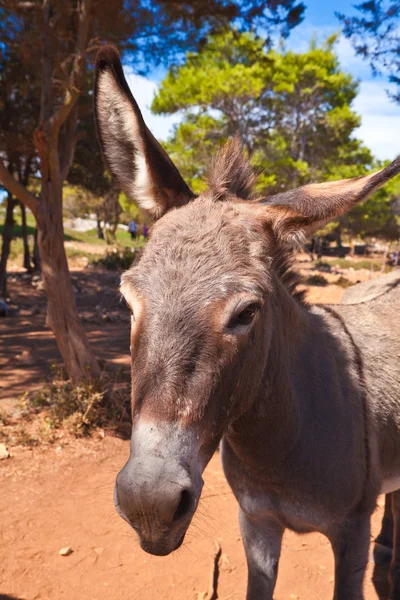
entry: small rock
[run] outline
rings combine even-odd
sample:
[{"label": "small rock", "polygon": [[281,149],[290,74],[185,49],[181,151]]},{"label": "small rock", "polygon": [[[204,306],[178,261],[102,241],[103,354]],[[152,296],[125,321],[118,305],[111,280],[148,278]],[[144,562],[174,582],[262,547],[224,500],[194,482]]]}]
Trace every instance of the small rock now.
[{"label": "small rock", "polygon": [[95,553],[99,556],[101,556],[104,551],[104,548],[102,547],[96,547],[98,548],[94,548]]},{"label": "small rock", "polygon": [[21,354],[17,355],[16,358],[20,363],[21,365],[28,366],[35,364],[36,360],[31,350],[29,349],[25,349],[27,350],[23,350]]},{"label": "small rock", "polygon": [[68,547],[61,548],[59,551],[59,555],[64,556],[69,556],[73,552],[72,548],[68,546]]},{"label": "small rock", "polygon": [[6,459],[10,457],[10,455],[4,443],[0,443],[0,460]]},{"label": "small rock", "polygon": [[34,286],[38,291],[43,291],[44,289],[44,284],[43,280],[41,280],[37,282]]},{"label": "small rock", "polygon": [[230,565],[231,562],[228,555],[225,553],[224,552],[221,556],[221,565],[224,566]]}]

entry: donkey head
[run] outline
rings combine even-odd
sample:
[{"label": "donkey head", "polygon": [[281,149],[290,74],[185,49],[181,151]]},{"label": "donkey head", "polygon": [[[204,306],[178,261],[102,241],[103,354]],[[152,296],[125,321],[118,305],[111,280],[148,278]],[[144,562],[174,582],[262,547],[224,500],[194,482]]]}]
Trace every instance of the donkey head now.
[{"label": "donkey head", "polygon": [[107,164],[123,190],[157,219],[139,264],[126,272],[122,278],[121,290],[131,310],[132,400],[133,427],[130,458],[117,477],[115,499],[117,509],[138,533],[141,545],[149,553],[164,555],[179,547],[198,504],[202,486],[202,473],[225,431],[252,407],[264,375],[275,324],[275,307],[279,298],[291,297],[279,257],[283,247],[303,239],[309,229],[349,209],[400,170],[400,159],[378,173],[351,180],[308,185],[300,189],[257,200],[252,197],[253,174],[237,140],[226,146],[214,161],[209,178],[209,189],[196,198],[164,150],[149,131],[125,80],[118,53],[113,47],[105,46],[98,55],[95,88],[95,108],[98,132]]}]

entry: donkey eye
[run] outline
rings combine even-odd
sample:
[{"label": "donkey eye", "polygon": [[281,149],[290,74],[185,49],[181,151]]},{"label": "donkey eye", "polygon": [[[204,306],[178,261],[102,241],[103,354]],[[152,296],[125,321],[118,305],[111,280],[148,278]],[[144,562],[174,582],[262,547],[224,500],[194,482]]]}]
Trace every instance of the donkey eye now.
[{"label": "donkey eye", "polygon": [[132,321],[135,321],[135,315],[133,310],[129,303],[127,302],[125,298],[124,297],[125,304],[129,312],[130,312]]},{"label": "donkey eye", "polygon": [[260,305],[255,302],[248,305],[244,308],[238,313],[234,315],[228,324],[228,329],[233,329],[240,326],[246,326],[252,323],[256,314],[260,310]]}]

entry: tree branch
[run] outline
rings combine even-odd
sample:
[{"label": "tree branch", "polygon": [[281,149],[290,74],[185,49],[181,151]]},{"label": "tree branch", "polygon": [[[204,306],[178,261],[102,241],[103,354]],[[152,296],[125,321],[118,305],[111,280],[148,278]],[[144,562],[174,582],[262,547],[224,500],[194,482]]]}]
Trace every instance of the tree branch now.
[{"label": "tree branch", "polygon": [[24,205],[30,209],[36,218],[38,210],[38,202],[36,196],[27,190],[22,184],[18,182],[8,170],[5,166],[2,160],[0,158],[0,180],[8,191],[10,193],[20,200]]},{"label": "tree branch", "polygon": [[85,71],[85,63],[90,24],[90,15],[93,0],[81,0],[79,4],[79,20],[75,52],[70,74],[63,102],[56,112],[52,116],[50,120],[52,129],[58,133],[61,126],[65,121],[73,108],[81,92],[80,88]]},{"label": "tree branch", "polygon": [[75,105],[62,127],[60,131],[60,163],[61,177],[63,181],[66,179],[72,164],[77,140],[76,132],[78,120],[77,110]]}]

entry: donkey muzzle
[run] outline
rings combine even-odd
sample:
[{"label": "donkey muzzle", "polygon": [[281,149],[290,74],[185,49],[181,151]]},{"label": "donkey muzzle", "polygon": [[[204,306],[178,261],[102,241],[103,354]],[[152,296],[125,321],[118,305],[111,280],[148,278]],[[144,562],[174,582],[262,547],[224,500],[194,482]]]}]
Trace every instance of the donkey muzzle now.
[{"label": "donkey muzzle", "polygon": [[176,426],[146,426],[134,427],[131,443],[131,456],[117,477],[114,494],[114,500],[116,508],[121,517],[129,523],[137,533],[142,549],[149,553],[161,556],[166,555],[177,549],[182,544],[184,537],[198,504],[203,483],[200,470],[193,454],[194,449],[192,442],[194,438]]}]

